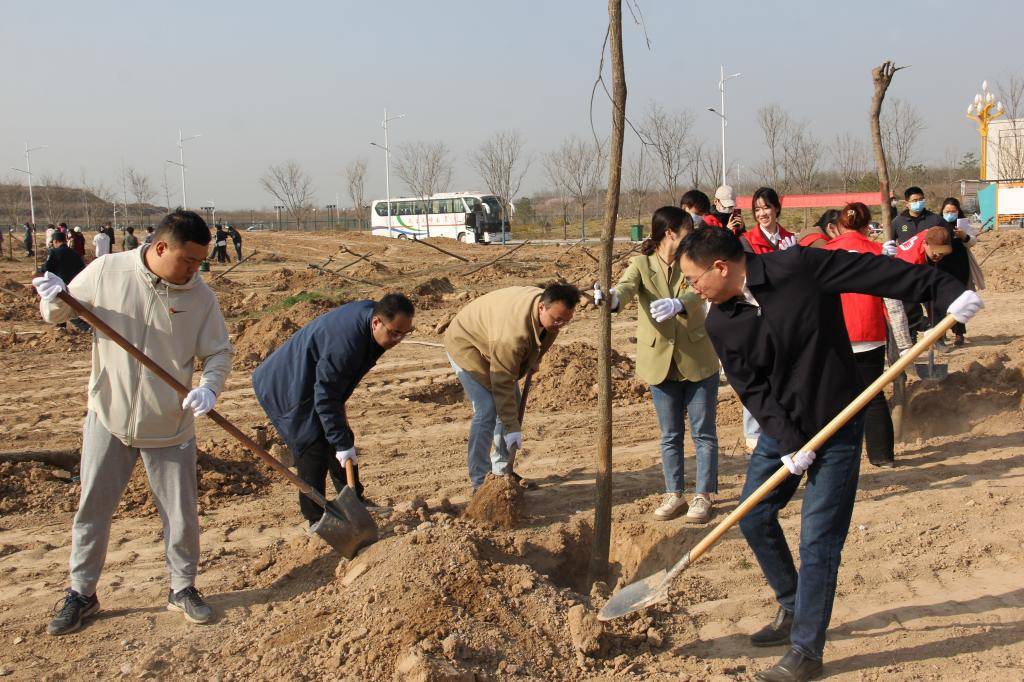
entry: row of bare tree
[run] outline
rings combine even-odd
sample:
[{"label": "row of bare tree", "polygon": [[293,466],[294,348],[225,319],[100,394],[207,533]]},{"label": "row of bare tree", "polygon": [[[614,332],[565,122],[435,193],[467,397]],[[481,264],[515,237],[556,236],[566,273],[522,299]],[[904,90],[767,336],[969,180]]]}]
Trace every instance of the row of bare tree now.
[{"label": "row of bare tree", "polygon": [[[148,176],[132,166],[124,169],[119,190],[103,182],[91,179],[83,172],[78,182],[70,181],[63,175],[40,174],[34,181],[33,192],[37,224],[55,224],[74,221],[81,222],[88,228],[108,222],[128,222],[133,220],[140,225],[144,224],[148,215],[160,212],[161,208],[151,205],[156,193]],[[21,176],[9,175],[0,179],[0,215],[5,223],[19,224],[30,220],[30,203],[28,189]],[[129,202],[129,196],[135,201]]]}]

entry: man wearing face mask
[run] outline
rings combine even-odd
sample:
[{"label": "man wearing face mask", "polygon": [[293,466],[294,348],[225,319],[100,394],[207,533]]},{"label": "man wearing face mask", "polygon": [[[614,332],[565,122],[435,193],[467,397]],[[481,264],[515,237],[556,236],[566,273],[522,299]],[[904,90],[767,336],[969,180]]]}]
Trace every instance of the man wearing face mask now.
[{"label": "man wearing face mask", "polygon": [[892,222],[892,226],[894,237],[893,241],[900,245],[917,234],[942,223],[941,216],[928,210],[925,206],[925,198],[923,190],[919,187],[913,186],[905,189],[906,210],[895,218]]},{"label": "man wearing face mask", "polygon": [[543,355],[553,344],[561,328],[571,322],[580,298],[578,288],[567,284],[552,284],[545,288],[521,286],[498,289],[475,299],[458,312],[446,331],[443,341],[451,365],[473,407],[468,444],[467,461],[471,483],[475,491],[482,484],[488,473],[511,476],[527,488],[533,487],[516,474],[513,468],[515,452],[523,448],[522,426],[519,417],[520,392],[518,382],[529,370],[538,367]]},{"label": "man wearing face mask", "polygon": [[[346,483],[344,470],[347,461],[352,461],[355,472],[355,493],[362,499],[363,487],[359,480],[355,436],[347,418],[346,403],[361,380],[375,365],[384,352],[396,346],[413,331],[414,306],[407,297],[398,293],[384,295],[380,301],[362,300],[350,302],[318,317],[295,333],[253,372],[252,381],[256,398],[291,452],[299,477],[324,495],[328,472],[339,493]],[[303,494],[299,494],[300,513],[312,525],[321,518],[324,510]]]}]

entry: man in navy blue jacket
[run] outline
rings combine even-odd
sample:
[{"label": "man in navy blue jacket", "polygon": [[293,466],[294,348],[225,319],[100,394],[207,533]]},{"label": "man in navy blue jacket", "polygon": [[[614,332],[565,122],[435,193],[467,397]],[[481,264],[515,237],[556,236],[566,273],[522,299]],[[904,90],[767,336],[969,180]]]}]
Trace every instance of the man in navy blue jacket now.
[{"label": "man in navy blue jacket", "polygon": [[[366,300],[350,302],[315,319],[297,332],[262,363],[253,373],[253,385],[257,399],[293,455],[299,477],[324,494],[328,472],[336,489],[340,491],[345,484],[344,467],[348,459],[357,464],[355,438],[345,413],[345,403],[361,380],[386,350],[394,347],[413,331],[414,306],[406,296],[392,292],[377,302]],[[311,524],[321,519],[322,509],[300,494],[300,511]],[[356,492],[362,500],[362,489],[356,468]]]}]

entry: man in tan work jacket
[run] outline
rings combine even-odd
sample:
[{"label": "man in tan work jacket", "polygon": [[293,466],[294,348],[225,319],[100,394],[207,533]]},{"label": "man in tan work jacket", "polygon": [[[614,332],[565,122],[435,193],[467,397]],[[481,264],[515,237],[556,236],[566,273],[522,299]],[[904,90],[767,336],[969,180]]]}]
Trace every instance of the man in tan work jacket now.
[{"label": "man in tan work jacket", "polygon": [[536,287],[512,287],[496,290],[474,300],[461,310],[452,321],[444,337],[444,344],[451,364],[473,407],[467,458],[469,473],[474,490],[482,484],[487,474],[510,475],[523,482],[513,470],[514,452],[523,447],[522,429],[518,413],[520,396],[518,382],[530,369],[538,366],[542,356],[554,342],[560,329],[572,320],[580,295],[575,286],[555,283],[542,290]]}]

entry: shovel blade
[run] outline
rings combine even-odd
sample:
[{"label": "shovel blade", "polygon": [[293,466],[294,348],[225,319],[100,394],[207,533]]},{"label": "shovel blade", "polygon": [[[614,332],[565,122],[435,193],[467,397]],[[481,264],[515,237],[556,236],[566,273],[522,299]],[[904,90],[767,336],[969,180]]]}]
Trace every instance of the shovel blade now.
[{"label": "shovel blade", "polygon": [[928,363],[916,363],[914,366],[917,377],[922,380],[940,380],[945,379],[948,375],[948,365]]},{"label": "shovel blade", "polygon": [[329,502],[327,508],[319,521],[310,527],[310,532],[317,534],[337,552],[348,559],[353,558],[360,549],[377,541],[379,536],[377,526],[372,517],[352,489],[346,486],[333,501]]},{"label": "shovel blade", "polygon": [[661,570],[653,575],[624,587],[607,602],[598,614],[598,619],[602,621],[608,621],[648,607],[656,603],[667,600],[670,580],[667,579],[667,570]]}]

